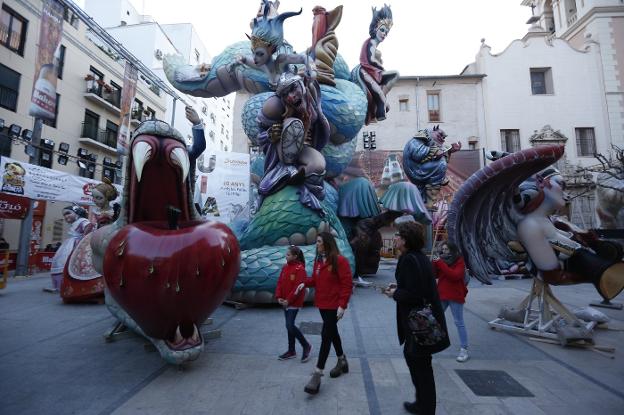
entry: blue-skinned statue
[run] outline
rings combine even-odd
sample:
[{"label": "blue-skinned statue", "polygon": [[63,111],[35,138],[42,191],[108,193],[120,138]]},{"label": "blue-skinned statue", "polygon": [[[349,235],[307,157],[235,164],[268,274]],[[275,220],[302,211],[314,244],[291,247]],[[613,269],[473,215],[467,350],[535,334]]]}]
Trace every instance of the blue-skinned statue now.
[{"label": "blue-skinned statue", "polygon": [[446,133],[436,125],[433,129],[426,129],[418,131],[410,141],[405,145],[403,153],[403,166],[408,179],[417,186],[421,193],[422,198],[428,208],[432,209],[435,198],[441,187],[447,184],[448,180],[446,177],[448,161],[452,153],[461,149],[461,142],[453,143],[451,146],[445,145]]},{"label": "blue-skinned statue", "polygon": [[184,65],[181,57],[167,56],[165,60],[165,73],[174,87],[187,94],[206,97],[222,96],[241,89],[252,95],[242,108],[242,124],[247,137],[262,149],[265,159],[258,189],[261,200],[256,213],[249,223],[237,226],[235,230],[241,246],[241,268],[231,299],[248,302],[272,302],[275,285],[284,261],[286,247],[291,244],[301,247],[309,265],[313,263],[315,238],[319,232],[329,231],[336,237],[338,246],[354,268],[354,260],[347,236],[337,216],[338,192],[326,181],[338,176],[347,167],[355,151],[355,137],[364,125],[368,104],[364,90],[351,79],[349,67],[337,52],[338,44],[335,31],[342,14],[341,6],[329,12],[319,6],[314,9],[312,44],[304,54],[296,54],[283,38],[283,21],[301,12],[278,13],[274,3],[264,1],[259,14],[252,22],[251,40],[229,46],[208,65],[192,66]]}]

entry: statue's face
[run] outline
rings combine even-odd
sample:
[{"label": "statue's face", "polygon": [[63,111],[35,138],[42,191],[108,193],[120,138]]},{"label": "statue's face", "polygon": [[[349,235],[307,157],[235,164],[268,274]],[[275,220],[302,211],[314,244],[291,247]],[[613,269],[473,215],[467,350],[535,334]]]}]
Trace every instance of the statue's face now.
[{"label": "statue's face", "polygon": [[102,208],[106,206],[107,200],[105,196],[98,190],[94,188],[91,192],[95,204],[100,208]]},{"label": "statue's face", "polygon": [[565,192],[564,192],[566,185],[563,177],[559,175],[555,175],[547,179],[543,190],[544,190],[545,199],[547,199],[551,201],[556,209],[560,209],[565,207],[566,199]]},{"label": "statue's face", "polygon": [[445,138],[447,137],[446,132],[445,134],[443,130],[436,130],[432,132],[432,137],[436,144],[440,146],[442,146],[445,142]]},{"label": "statue's face", "polygon": [[380,43],[386,38],[390,30],[385,24],[382,24],[377,27],[375,34],[376,40]]},{"label": "statue's face", "polygon": [[302,113],[306,111],[307,107],[307,103],[305,99],[305,94],[302,82],[293,82],[286,90],[282,95],[282,99],[286,105],[296,110],[297,112]]},{"label": "statue's face", "polygon": [[268,62],[272,55],[270,48],[264,47],[256,47],[253,51],[253,57],[255,65],[260,66],[264,65]]},{"label": "statue's face", "polygon": [[78,218],[78,216],[73,211],[69,210],[64,210],[63,212],[63,216],[65,221],[70,224],[74,223]]}]

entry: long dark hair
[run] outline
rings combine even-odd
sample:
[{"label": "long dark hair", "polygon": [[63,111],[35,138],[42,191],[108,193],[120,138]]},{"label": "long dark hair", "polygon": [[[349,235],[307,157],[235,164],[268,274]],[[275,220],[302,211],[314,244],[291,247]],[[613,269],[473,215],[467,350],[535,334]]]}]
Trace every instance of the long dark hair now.
[{"label": "long dark hair", "polygon": [[[325,257],[332,267],[332,272],[337,274],[338,270],[338,257],[340,254],[339,248],[338,248],[334,237],[331,233],[327,232],[322,232],[317,236],[322,239],[323,243]],[[318,251],[317,256],[318,258]]]},{"label": "long dark hair", "polygon": [[290,245],[288,248],[288,252],[289,252],[296,257],[296,260],[300,262],[304,265],[305,265],[305,260],[303,252],[299,247],[294,245]]}]

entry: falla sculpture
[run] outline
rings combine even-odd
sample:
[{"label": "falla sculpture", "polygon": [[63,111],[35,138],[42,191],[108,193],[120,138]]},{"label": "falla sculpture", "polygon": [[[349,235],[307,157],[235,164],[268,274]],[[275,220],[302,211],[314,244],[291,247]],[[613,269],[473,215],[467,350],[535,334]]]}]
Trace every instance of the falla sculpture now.
[{"label": "falla sculpture", "polygon": [[228,227],[219,223],[201,220],[192,204],[190,161],[186,144],[182,135],[163,121],[151,120],[142,123],[133,134],[124,185],[124,192],[119,218],[113,223],[94,232],[91,242],[94,268],[105,277],[106,289],[106,305],[118,322],[116,329],[127,327],[148,339],[168,363],[181,364],[197,358],[203,349],[204,341],[200,328],[202,324],[227,296],[234,284],[240,265],[240,254],[238,242]]},{"label": "falla sculpture", "polygon": [[[257,212],[247,225],[235,227],[241,248],[241,269],[230,299],[253,303],[273,302],[273,292],[284,258],[285,245],[299,245],[307,257],[306,263],[312,264],[315,237],[320,231],[329,230],[337,238],[338,246],[354,267],[354,261],[347,235],[336,213],[337,204],[333,198],[337,192],[328,181],[340,175],[352,159],[358,134],[365,123],[369,106],[368,91],[375,86],[360,82],[360,74],[354,80],[347,64],[338,51],[338,30],[343,11],[342,5],[330,11],[319,5],[312,10],[312,41],[303,53],[297,53],[285,39],[283,25],[285,19],[299,19],[301,11],[278,12],[279,2],[263,1],[252,23],[252,29],[248,39],[229,46],[210,63],[197,66],[187,66],[179,56],[165,56],[164,69],[170,83],[182,92],[196,96],[211,97],[222,96],[234,91],[244,91],[251,95],[241,110],[243,129],[252,143],[259,146],[264,156],[264,169],[258,185],[260,201]],[[371,25],[376,40],[372,44],[378,45],[392,25],[392,16],[389,6],[374,13]],[[381,82],[386,94],[395,75],[388,74]]]},{"label": "falla sculpture", "polygon": [[[448,226],[449,237],[460,246],[471,274],[484,283],[490,284],[490,274],[497,274],[495,259],[514,259],[519,252],[527,255],[527,266],[534,280],[530,294],[515,308],[502,310],[498,318],[490,322],[491,327],[550,338],[557,338],[564,343],[572,338],[591,339],[591,326],[580,322],[552,293],[550,285],[592,284],[605,300],[611,300],[624,289],[624,265],[621,246],[610,241],[602,241],[591,234],[553,216],[565,203],[565,182],[559,172],[551,166],[563,155],[564,147],[551,145],[527,149],[506,155],[478,171],[465,182],[456,194],[449,210]],[[532,305],[534,301],[540,302],[539,312],[533,312]]]}]

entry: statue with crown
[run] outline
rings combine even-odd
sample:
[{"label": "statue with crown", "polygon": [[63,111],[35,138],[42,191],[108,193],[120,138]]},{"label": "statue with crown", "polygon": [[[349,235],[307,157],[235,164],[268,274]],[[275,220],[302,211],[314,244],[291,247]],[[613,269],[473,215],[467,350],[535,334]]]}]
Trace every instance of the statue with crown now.
[{"label": "statue with crown", "polygon": [[255,18],[251,21],[251,34],[248,39],[230,45],[209,64],[187,65],[179,55],[166,55],[164,61],[164,68],[167,78],[175,88],[186,94],[201,97],[220,97],[236,91],[244,91],[252,95],[242,109],[242,126],[251,143],[261,149],[264,160],[258,190],[260,201],[258,211],[248,223],[230,224],[241,244],[241,270],[230,299],[258,303],[272,302],[274,289],[287,246],[292,244],[301,247],[310,265],[315,254],[315,241],[318,233],[328,231],[333,234],[343,255],[350,260],[353,270],[354,260],[347,236],[337,216],[338,192],[329,182],[348,166],[354,154],[358,132],[366,124],[383,120],[390,109],[384,98],[398,77],[397,71],[384,71],[378,46],[387,36],[392,26],[392,13],[390,7],[372,8],[372,19],[368,28],[369,37],[363,44],[359,64],[351,71],[338,51],[339,44],[336,31],[342,17],[343,7],[339,6],[330,11],[318,5],[312,11],[312,44],[302,53],[297,53],[284,38],[283,24],[286,19],[301,15],[302,11],[278,13],[279,2],[263,0]]}]

